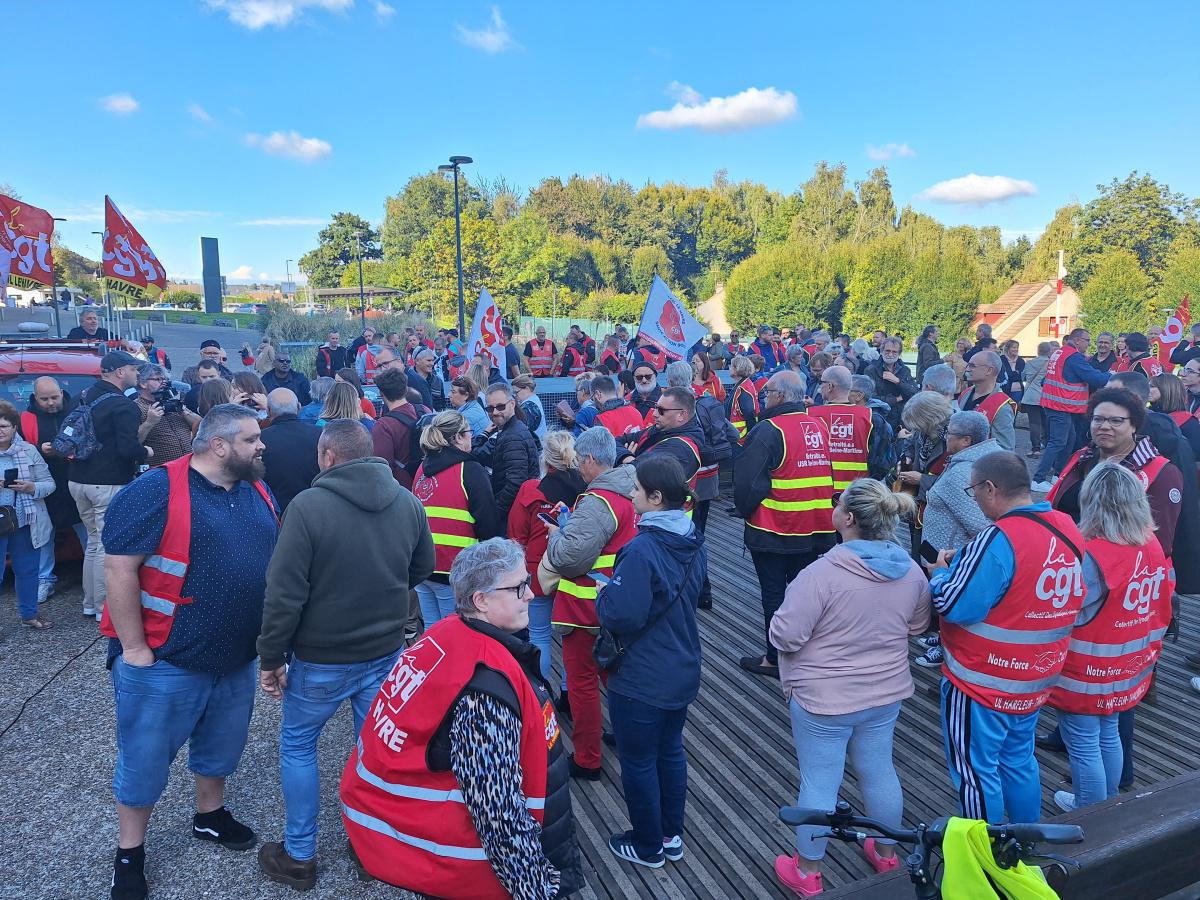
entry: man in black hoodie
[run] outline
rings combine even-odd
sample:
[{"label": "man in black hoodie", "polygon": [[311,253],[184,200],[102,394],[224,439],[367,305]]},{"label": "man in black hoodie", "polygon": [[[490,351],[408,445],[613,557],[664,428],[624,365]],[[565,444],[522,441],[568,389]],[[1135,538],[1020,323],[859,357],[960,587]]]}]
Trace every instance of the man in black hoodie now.
[{"label": "man in black hoodie", "polygon": [[69,472],[69,492],[88,531],[83,573],[83,615],[93,615],[99,620],[106,596],[105,555],[101,535],[108,506],[120,489],[134,479],[138,466],[148,461],[153,452],[137,440],[142,417],[137,404],[123,393],[136,385],[140,360],[123,351],[113,351],[102,357],[100,378],[83,392],[80,402],[90,405],[95,434],[100,447],[85,460],[71,460]]},{"label": "man in black hoodie", "polygon": [[[259,865],[268,878],[305,891],[316,881],[315,857],[319,808],[317,745],[321,729],[347,699],[353,706],[356,735],[361,729],[370,704],[404,644],[409,611],[409,588],[432,575],[436,551],[421,502],[397,484],[386,461],[373,456],[371,436],[356,421],[340,420],[325,425],[318,448],[320,471],[311,489],[295,497],[286,516],[267,575],[262,630],[257,642],[262,691],[284,703],[279,762],[288,821],[284,841],[266,843],[259,850]],[[349,578],[345,561],[353,560]]]},{"label": "man in black hoodie", "polygon": [[483,465],[491,468],[492,489],[500,518],[500,536],[506,536],[508,513],[514,503],[521,486],[526,480],[538,477],[540,468],[538,448],[533,435],[516,413],[516,402],[510,386],[503,382],[489,386],[486,396],[485,408],[493,422],[493,426],[474,439],[474,458]]}]

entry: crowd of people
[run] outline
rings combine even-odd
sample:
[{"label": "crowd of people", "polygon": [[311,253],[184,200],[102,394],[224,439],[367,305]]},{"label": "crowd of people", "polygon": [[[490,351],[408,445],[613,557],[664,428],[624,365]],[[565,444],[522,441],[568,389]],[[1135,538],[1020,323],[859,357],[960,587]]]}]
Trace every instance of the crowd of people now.
[{"label": "crowd of people", "polygon": [[[287,821],[281,838],[258,846],[264,875],[303,891],[316,885],[320,731],[346,700],[356,729],[340,785],[341,813],[359,875],[434,896],[561,898],[584,886],[571,803],[571,779],[600,780],[605,752],[618,759],[629,827],[611,834],[609,850],[624,862],[657,869],[685,855],[686,718],[701,685],[700,615],[714,605],[704,532],[715,500],[739,518],[760,591],[763,639],[738,660],[747,677],[778,679],[789,709],[799,769],[799,806],[833,808],[849,756],[871,817],[899,828],[905,799],[891,756],[894,727],[913,686],[909,641],[922,645],[915,664],[940,670],[943,749],[962,815],[991,822],[1038,820],[1042,793],[1034,745],[1069,753],[1074,790],[1053,795],[1064,811],[1101,801],[1133,783],[1135,719],[1182,594],[1200,593],[1195,451],[1200,433],[1200,329],[1176,352],[1179,377],[1149,355],[1145,334],[1091,336],[1081,327],[1027,361],[983,326],[943,355],[934,325],[917,338],[915,368],[901,360],[904,338],[878,331],[868,338],[762,327],[749,345],[708,336],[681,361],[619,327],[598,344],[574,326],[562,351],[539,330],[519,351],[509,333],[502,365],[463,360],[455,332],[364,333],[344,348],[336,331],[317,351],[312,380],[266,343],[233,372],[215,340],[183,374],[187,395],[171,390],[165,353],[144,361],[123,348],[104,355],[98,380],[77,399],[42,377],[23,413],[0,403],[0,541],[11,557],[22,621],[34,631],[51,627],[37,605],[53,594],[55,530],[74,529],[84,546],[83,613],[100,621],[116,696],[118,845],[110,894],[116,900],[148,897],[144,868],[146,830],[178,750],[187,742],[196,795],[193,836],[243,851],[259,839],[226,805],[225,780],[238,768],[257,689],[282,705],[279,763]],[[801,897],[821,894],[824,840],[807,825],[774,864],[780,883]],[[539,401],[538,378],[560,373],[573,379],[574,395],[552,407]],[[899,866],[894,843],[868,840],[862,852],[878,872]],[[1019,417],[1030,429],[1029,460],[1016,453]],[[1055,710],[1056,730],[1036,733],[1042,707]],[[612,732],[603,731],[602,688]]]}]

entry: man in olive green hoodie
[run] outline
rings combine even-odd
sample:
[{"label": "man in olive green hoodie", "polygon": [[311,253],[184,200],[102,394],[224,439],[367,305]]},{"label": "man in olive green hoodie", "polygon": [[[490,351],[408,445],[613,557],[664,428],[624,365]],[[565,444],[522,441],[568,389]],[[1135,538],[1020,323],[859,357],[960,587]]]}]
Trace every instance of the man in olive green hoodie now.
[{"label": "man in olive green hoodie", "polygon": [[257,642],[262,690],[284,703],[280,745],[281,780],[287,813],[284,841],[263,844],[258,855],[261,869],[271,879],[305,891],[314,885],[319,795],[317,744],[322,727],[346,699],[352,703],[356,733],[361,730],[371,702],[404,645],[410,587],[427,579],[434,569],[434,546],[423,508],[413,495],[397,483],[386,460],[372,456],[372,437],[358,421],[336,419],[325,426],[318,447],[320,475],[289,504],[268,571],[262,630]]}]

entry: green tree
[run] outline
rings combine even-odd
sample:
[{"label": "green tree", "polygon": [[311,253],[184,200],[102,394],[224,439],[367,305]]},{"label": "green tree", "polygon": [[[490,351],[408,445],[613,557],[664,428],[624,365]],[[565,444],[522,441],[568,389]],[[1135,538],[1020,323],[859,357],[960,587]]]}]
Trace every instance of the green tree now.
[{"label": "green tree", "polygon": [[[438,321],[457,317],[457,274],[453,219],[440,221],[430,233],[419,241],[397,270],[397,286],[408,292],[425,291],[434,293],[433,307]],[[508,314],[516,311],[516,298],[509,298],[497,289],[495,268],[500,232],[492,218],[469,217],[462,220],[463,280],[465,306],[469,318],[481,288],[487,287]],[[513,301],[510,308],[504,305],[509,299]]]},{"label": "green tree", "polygon": [[825,250],[834,243],[849,236],[854,226],[857,204],[854,193],[845,186],[846,167],[843,163],[832,167],[824,160],[817,164],[815,173],[801,188],[802,202],[793,219],[791,227],[791,235],[799,239],[814,242],[820,249]]},{"label": "green tree", "polygon": [[868,179],[855,183],[858,196],[854,211],[854,219],[849,236],[852,243],[862,243],[878,237],[884,237],[896,230],[897,215],[887,171],[885,167],[878,167],[870,172]]},{"label": "green tree", "polygon": [[[1076,225],[1082,208],[1079,204],[1070,204],[1057,210],[1051,222],[1043,233],[1037,240],[1029,253],[1020,276],[1021,281],[1027,282],[1057,280],[1059,250],[1072,250]],[[1069,252],[1065,263],[1068,270],[1072,269],[1075,263]]]},{"label": "green tree", "polygon": [[978,262],[963,246],[951,244],[939,254],[926,251],[917,256],[913,263],[913,274],[910,291],[910,302],[906,305],[904,317],[896,323],[899,330],[908,337],[915,338],[926,324],[936,324],[946,338],[956,338],[966,334],[977,312],[980,300],[980,272]]},{"label": "green tree", "polygon": [[900,234],[877,239],[863,246],[857,257],[853,274],[847,287],[843,329],[852,334],[863,334],[882,328],[890,332],[899,327],[911,330],[912,311],[907,308],[913,280],[913,264]]},{"label": "green tree", "polygon": [[1094,333],[1103,329],[1114,332],[1147,331],[1151,318],[1150,302],[1152,281],[1144,271],[1137,256],[1130,250],[1112,250],[1095,258],[1092,274],[1080,293],[1082,318],[1087,327]]},{"label": "green tree", "polygon": [[1186,246],[1172,252],[1168,259],[1162,279],[1156,289],[1154,307],[1156,321],[1162,321],[1162,310],[1177,308],[1185,296],[1190,296],[1189,309],[1194,311],[1192,315],[1192,321],[1200,321],[1200,247]]},{"label": "green tree", "polygon": [[[454,184],[452,178],[438,172],[430,172],[412,177],[398,194],[386,200],[382,237],[384,256],[391,260],[408,256],[420,240],[428,235],[437,225],[448,220],[453,224],[454,212]],[[497,196],[485,197],[479,188],[472,185],[465,173],[459,175],[460,213],[462,218],[480,218],[492,214],[492,204],[497,203]]]},{"label": "green tree", "polygon": [[635,292],[648,293],[654,275],[657,274],[670,286],[675,280],[672,264],[666,252],[660,246],[644,246],[636,249],[632,255],[630,267],[630,276]]},{"label": "green tree", "polygon": [[751,254],[754,248],[754,231],[752,221],[740,215],[732,203],[721,195],[710,196],[703,206],[695,242],[695,260],[698,272],[704,272],[716,267],[727,271]]},{"label": "green tree", "polygon": [[318,288],[330,288],[339,286],[344,267],[356,262],[360,253],[363,261],[382,258],[379,232],[360,216],[346,211],[334,214],[331,223],[318,234],[318,247],[303,255],[299,261],[299,268],[306,273],[312,286]]},{"label": "green tree", "polygon": [[794,242],[762,251],[739,264],[730,275],[726,283],[726,313],[732,325],[745,330],[760,322],[783,323],[801,322],[810,327],[833,326],[838,317],[841,292],[821,251],[809,244]]}]

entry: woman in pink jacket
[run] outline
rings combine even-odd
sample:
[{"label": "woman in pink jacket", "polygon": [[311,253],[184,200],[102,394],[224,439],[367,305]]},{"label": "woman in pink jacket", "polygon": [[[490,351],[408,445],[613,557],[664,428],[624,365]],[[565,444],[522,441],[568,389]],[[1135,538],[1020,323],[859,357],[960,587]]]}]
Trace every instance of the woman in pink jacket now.
[{"label": "woman in pink jacket", "polygon": [[[913,693],[908,650],[909,636],[922,633],[930,622],[930,598],[926,576],[906,552],[890,540],[900,516],[914,513],[914,501],[906,494],[893,493],[875,479],[857,479],[842,493],[832,521],[843,542],[804,569],[790,585],[770,627],[770,641],[779,650],[780,678],[790,705],[794,739],[801,773],[797,806],[830,810],[835,806],[848,752],[870,817],[896,827],[901,825],[903,797],[893,763],[893,734],[902,701]],[[778,856],[774,867],[781,882],[802,898],[823,892],[820,866],[827,840],[813,836],[820,828],[797,827],[797,856]],[[876,871],[884,872],[899,866],[894,843],[868,838],[863,850]]]}]

